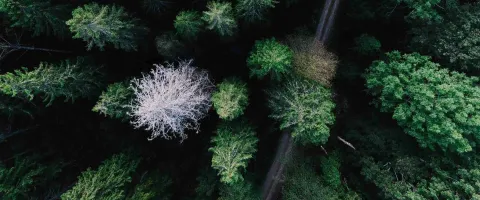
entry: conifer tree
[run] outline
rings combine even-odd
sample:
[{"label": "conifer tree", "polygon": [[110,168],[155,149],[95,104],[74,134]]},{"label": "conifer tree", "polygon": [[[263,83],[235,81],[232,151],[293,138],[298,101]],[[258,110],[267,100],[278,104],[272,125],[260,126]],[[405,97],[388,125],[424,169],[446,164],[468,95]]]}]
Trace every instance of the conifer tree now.
[{"label": "conifer tree", "polygon": [[82,58],[79,58],[74,61],[67,60],[56,64],[44,63],[40,63],[39,67],[32,70],[24,68],[9,72],[0,76],[0,92],[10,96],[20,98],[31,101],[34,97],[38,96],[46,102],[48,107],[57,97],[64,97],[67,101],[69,100],[73,101],[78,98],[83,97],[87,97],[97,90],[101,74],[96,68],[90,65]]},{"label": "conifer tree", "polygon": [[133,98],[133,91],[130,87],[129,82],[118,82],[108,86],[107,90],[102,93],[92,111],[100,113],[110,117],[125,120],[129,118],[128,113],[131,112],[130,104]]},{"label": "conifer tree", "polygon": [[235,184],[240,181],[243,181],[242,171],[247,167],[249,161],[253,156],[256,151],[256,145],[258,140],[255,136],[255,130],[247,123],[243,121],[239,122],[221,123],[217,130],[217,135],[212,138],[212,142],[213,146],[208,150],[213,152],[212,163],[212,168],[216,169],[221,178],[221,182],[228,184]]},{"label": "conifer tree", "polygon": [[70,31],[74,34],[73,38],[77,38],[81,39],[87,43],[87,49],[90,50],[95,46],[104,51],[105,44],[112,44],[117,49],[121,49],[127,51],[137,51],[138,43],[143,37],[147,33],[148,29],[138,23],[138,19],[134,18],[127,13],[124,8],[116,5],[100,5],[96,3],[90,3],[78,8],[77,8],[72,12],[73,18],[66,22],[69,27]]},{"label": "conifer tree", "polygon": [[202,19],[206,22],[208,30],[213,30],[221,36],[232,36],[237,28],[237,23],[235,19],[231,3],[229,2],[210,1],[207,5],[208,10],[203,12]]},{"label": "conifer tree", "polygon": [[221,83],[217,85],[217,90],[212,95],[212,101],[214,109],[216,110],[221,119],[230,120],[242,115],[248,103],[248,94],[247,85],[239,79],[226,79]]},{"label": "conifer tree", "polygon": [[355,44],[356,46],[354,48],[355,51],[362,55],[372,55],[380,52],[381,44],[379,40],[378,40],[374,37],[367,34],[362,34],[362,35],[356,38],[355,39]]},{"label": "conifer tree", "polygon": [[441,69],[439,65],[431,61],[429,57],[415,53],[402,55],[399,51],[387,53],[387,59],[374,61],[366,74],[366,85],[372,95],[379,99],[375,102],[382,112],[393,112],[393,117],[406,133],[416,138],[421,147],[427,147],[433,150],[438,147],[444,151],[451,151],[460,153],[472,151],[474,147],[480,138],[480,89],[478,85],[479,77],[471,77],[446,69]]},{"label": "conifer tree", "polygon": [[78,182],[68,191],[61,195],[61,200],[86,200],[97,199],[120,200],[124,200],[126,195],[124,189],[127,183],[131,182],[131,175],[136,169],[139,162],[139,158],[134,158],[133,154],[129,153],[123,153],[115,155],[106,160],[99,166],[97,170],[93,170],[89,168],[78,177]]},{"label": "conifer tree", "polygon": [[250,75],[251,77],[255,76],[259,78],[262,78],[268,74],[270,74],[272,79],[280,80],[283,76],[290,72],[293,58],[293,52],[289,47],[278,42],[273,38],[269,39],[256,41],[254,46],[247,60],[247,65],[250,69]]},{"label": "conifer tree", "polygon": [[335,120],[335,116],[333,112],[335,104],[332,100],[332,95],[330,90],[313,81],[308,80],[301,78],[289,78],[281,87],[269,92],[269,106],[272,111],[271,117],[280,122],[280,129],[290,129],[293,137],[296,141],[302,144],[308,144],[321,145],[326,143],[330,135],[329,125],[333,124]]},{"label": "conifer tree", "polygon": [[174,24],[176,31],[182,38],[193,40],[196,39],[198,35],[201,31],[203,27],[204,23],[201,18],[201,14],[199,12],[195,11],[181,11],[176,17]]},{"label": "conifer tree", "polygon": [[260,21],[265,19],[265,13],[268,9],[273,8],[275,7],[276,1],[272,0],[237,0],[236,8],[236,12],[238,13],[240,17],[244,18],[247,22],[251,22]]},{"label": "conifer tree", "polygon": [[220,196],[217,200],[260,200],[261,198],[259,193],[251,182],[247,180],[246,180],[233,184],[229,185],[225,185],[225,184],[220,187]]},{"label": "conifer tree", "polygon": [[64,37],[68,31],[65,22],[68,19],[69,11],[68,7],[63,5],[52,5],[51,0],[0,0],[0,11],[6,14],[11,23],[10,27],[21,27],[33,31],[33,35],[41,35],[39,34],[54,35],[60,37]]},{"label": "conifer tree", "polygon": [[142,5],[142,6],[146,11],[148,13],[153,14],[157,14],[155,15],[161,14],[167,10],[167,9],[174,3],[169,0],[143,0]]}]

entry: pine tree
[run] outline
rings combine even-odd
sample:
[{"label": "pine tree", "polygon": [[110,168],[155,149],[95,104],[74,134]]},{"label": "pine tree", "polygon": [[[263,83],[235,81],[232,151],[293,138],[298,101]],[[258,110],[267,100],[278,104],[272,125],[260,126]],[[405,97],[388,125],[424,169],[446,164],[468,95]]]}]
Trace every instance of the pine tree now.
[{"label": "pine tree", "polygon": [[120,83],[115,83],[108,86],[107,90],[102,93],[92,111],[100,113],[110,117],[125,120],[129,119],[128,113],[131,112],[130,103],[133,98],[133,91],[130,87],[128,82],[118,82]]},{"label": "pine tree", "polygon": [[144,173],[141,178],[140,182],[135,187],[132,195],[127,198],[127,200],[169,200],[171,196],[168,190],[172,183],[172,180],[168,176],[160,174],[157,170],[152,173]]},{"label": "pine tree", "polygon": [[282,86],[269,92],[269,106],[272,111],[271,117],[281,122],[280,129],[289,129],[294,139],[301,144],[308,144],[321,145],[326,143],[330,135],[329,125],[333,124],[335,120],[335,116],[333,112],[335,104],[332,100],[332,95],[330,90],[313,81],[308,80],[301,78],[289,78]]},{"label": "pine tree", "polygon": [[240,17],[244,18],[247,22],[253,22],[260,21],[265,19],[265,13],[268,9],[273,8],[275,7],[276,1],[272,0],[237,0],[236,9],[236,10]]},{"label": "pine tree", "polygon": [[67,27],[65,24],[69,14],[69,9],[63,5],[52,5],[51,0],[0,0],[0,12],[5,13],[7,17],[11,22],[11,27],[21,27],[33,31],[34,36],[44,34],[48,35],[52,34],[62,38],[67,34]]},{"label": "pine tree", "polygon": [[46,102],[48,107],[58,97],[64,97],[66,101],[70,100],[73,101],[78,98],[90,96],[98,87],[101,74],[96,68],[91,66],[82,58],[79,58],[75,61],[63,61],[57,64],[43,63],[33,70],[28,70],[24,68],[7,73],[0,76],[0,92],[10,96],[20,98],[31,101],[36,96],[38,96]]},{"label": "pine tree", "polygon": [[121,200],[125,199],[125,195],[124,188],[127,183],[131,182],[131,175],[136,169],[139,162],[139,158],[134,158],[133,154],[129,153],[122,153],[113,156],[102,163],[97,170],[92,170],[89,168],[78,177],[78,181],[73,188],[72,188],[60,196],[62,200],[89,200],[94,199],[117,200]]},{"label": "pine tree", "polygon": [[137,51],[138,43],[147,33],[148,29],[138,23],[139,20],[130,16],[122,7],[114,5],[100,5],[96,3],[90,3],[78,8],[77,8],[72,12],[73,18],[66,22],[69,27],[71,32],[74,33],[73,38],[79,38],[87,42],[87,49],[90,50],[96,45],[100,50],[104,50],[105,45],[108,43],[113,44],[116,49],[121,49],[127,51]]},{"label": "pine tree", "polygon": [[181,11],[176,17],[174,24],[176,31],[181,37],[186,39],[193,40],[197,38],[203,27],[204,23],[201,19],[201,15],[199,12],[195,11]]},{"label": "pine tree", "polygon": [[289,47],[278,42],[273,38],[257,41],[256,41],[254,46],[247,60],[247,65],[250,69],[250,75],[251,77],[255,76],[259,78],[262,78],[268,74],[270,74],[273,79],[279,80],[285,75],[290,72],[293,58],[293,52]]},{"label": "pine tree", "polygon": [[467,77],[466,75],[445,69],[441,69],[439,65],[430,61],[430,57],[422,56],[418,53],[402,54],[396,50],[387,54],[387,59],[374,61],[370,67],[366,76],[366,85],[372,95],[377,97],[376,105],[384,112],[393,112],[393,117],[404,130],[408,134],[416,138],[420,146],[435,149],[439,146],[442,151],[465,152],[472,151],[480,136],[480,90],[477,86],[479,77]]},{"label": "pine tree", "polygon": [[209,1],[207,5],[208,10],[203,12],[202,18],[206,23],[208,29],[216,31],[220,36],[232,36],[237,28],[237,23],[234,17],[232,6],[230,2]]},{"label": "pine tree", "polygon": [[217,200],[260,200],[261,198],[259,193],[254,186],[250,181],[245,180],[231,185],[222,185],[222,187],[220,187],[220,196]]},{"label": "pine tree", "polygon": [[221,182],[228,184],[234,184],[243,180],[243,177],[241,171],[247,167],[249,161],[253,156],[256,151],[256,145],[258,140],[255,136],[255,131],[248,123],[241,121],[243,122],[233,122],[220,124],[217,130],[217,135],[212,138],[212,142],[213,146],[208,150],[213,152],[212,163],[212,168],[216,169],[221,178]]},{"label": "pine tree", "polygon": [[221,119],[232,120],[237,117],[243,114],[245,109],[248,104],[248,92],[247,85],[242,81],[238,79],[226,79],[221,83],[217,85],[217,90],[212,95],[212,100],[214,109],[216,110]]}]

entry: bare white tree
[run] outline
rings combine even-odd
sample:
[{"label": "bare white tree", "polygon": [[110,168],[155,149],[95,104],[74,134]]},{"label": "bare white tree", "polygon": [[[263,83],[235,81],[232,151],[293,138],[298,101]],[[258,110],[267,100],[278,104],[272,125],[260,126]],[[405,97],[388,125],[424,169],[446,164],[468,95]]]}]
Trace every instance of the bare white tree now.
[{"label": "bare white tree", "polygon": [[207,71],[191,66],[193,60],[179,61],[176,68],[173,63],[167,63],[166,67],[162,65],[153,65],[156,67],[148,74],[144,74],[142,79],[132,79],[132,87],[134,91],[134,99],[132,103],[131,122],[136,128],[144,127],[145,129],[153,132],[149,140],[152,140],[159,136],[166,139],[180,137],[182,141],[187,138],[184,130],[188,129],[199,130],[199,122],[207,113],[211,106],[211,93],[214,87],[208,76]]}]

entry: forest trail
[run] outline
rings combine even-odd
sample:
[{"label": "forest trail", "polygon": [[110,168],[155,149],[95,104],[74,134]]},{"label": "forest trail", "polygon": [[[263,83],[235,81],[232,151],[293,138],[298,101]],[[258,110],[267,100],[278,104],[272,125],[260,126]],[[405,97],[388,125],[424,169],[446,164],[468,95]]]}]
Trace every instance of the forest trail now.
[{"label": "forest trail", "polygon": [[[289,132],[283,131],[282,136],[277,149],[274,161],[273,161],[263,185],[262,192],[262,196],[264,200],[273,200],[280,199],[281,188],[283,181],[283,173],[285,168],[286,162],[286,157],[292,150],[293,144],[293,140]],[[320,19],[316,30],[315,39],[321,41],[323,44],[327,41],[335,20],[336,14],[340,0],[325,0]]]}]

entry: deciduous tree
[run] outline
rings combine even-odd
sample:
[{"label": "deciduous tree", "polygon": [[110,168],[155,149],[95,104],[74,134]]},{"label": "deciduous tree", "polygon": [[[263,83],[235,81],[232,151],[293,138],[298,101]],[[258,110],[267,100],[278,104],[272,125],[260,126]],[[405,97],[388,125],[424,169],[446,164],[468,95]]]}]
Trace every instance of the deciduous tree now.
[{"label": "deciduous tree", "polygon": [[471,151],[480,137],[480,93],[480,89],[477,85],[479,79],[475,77],[467,77],[466,75],[445,69],[441,69],[439,65],[430,61],[430,57],[422,56],[418,53],[402,54],[396,50],[387,54],[387,59],[374,61],[366,75],[366,85],[372,95],[377,98],[376,105],[384,112],[393,112],[393,117],[404,129],[406,133],[416,138],[420,146],[434,149],[438,147],[444,151],[451,151],[460,153]]},{"label": "deciduous tree", "polygon": [[147,33],[148,29],[138,23],[139,20],[130,16],[124,9],[125,8],[115,5],[100,5],[96,3],[90,3],[75,9],[72,13],[73,17],[66,22],[69,27],[71,32],[74,33],[73,38],[78,38],[87,42],[87,49],[90,50],[95,46],[104,51],[104,46],[108,43],[114,45],[115,48],[130,51],[137,50],[139,40],[143,39],[143,36]]},{"label": "deciduous tree", "polygon": [[358,53],[361,55],[373,55],[380,52],[381,44],[379,40],[378,40],[374,37],[367,34],[362,34],[362,35],[356,38],[355,39],[355,46],[353,49]]},{"label": "deciduous tree", "polygon": [[221,83],[217,85],[217,91],[214,92],[212,96],[213,107],[217,112],[221,119],[229,120],[233,120],[233,119],[242,115],[245,109],[248,104],[248,91],[246,83],[238,79],[234,78],[232,79],[226,79]]},{"label": "deciduous tree", "polygon": [[156,67],[151,70],[150,74],[145,74],[141,79],[133,79],[132,84],[134,95],[131,117],[133,118],[131,122],[137,128],[143,127],[147,130],[152,131],[151,140],[159,136],[166,139],[170,139],[173,137],[180,137],[182,140],[188,138],[184,130],[191,129],[198,131],[201,119],[205,117],[211,106],[211,93],[213,86],[206,71],[198,69],[192,65],[193,60],[186,60],[178,62],[176,68],[173,63],[167,63],[166,67],[162,65],[153,65]]}]

